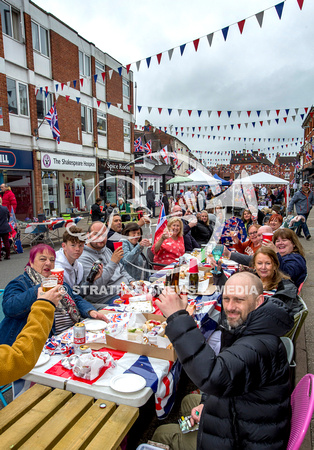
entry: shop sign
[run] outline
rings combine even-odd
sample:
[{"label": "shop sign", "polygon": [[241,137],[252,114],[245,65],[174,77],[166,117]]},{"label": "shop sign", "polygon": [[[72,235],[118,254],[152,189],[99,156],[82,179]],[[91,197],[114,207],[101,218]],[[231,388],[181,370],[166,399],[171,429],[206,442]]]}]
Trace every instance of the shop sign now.
[{"label": "shop sign", "polygon": [[44,170],[51,170],[74,171],[81,171],[96,172],[97,168],[96,162],[96,158],[90,157],[85,157],[70,155],[61,154],[55,153],[51,153],[41,152],[41,168]]},{"label": "shop sign", "polygon": [[131,170],[130,164],[114,161],[100,160],[101,170],[101,171],[108,172],[116,174],[128,174],[132,171]]},{"label": "shop sign", "polygon": [[33,155],[32,151],[25,151],[12,149],[8,150],[9,149],[0,148],[0,169],[20,169],[33,170]]}]

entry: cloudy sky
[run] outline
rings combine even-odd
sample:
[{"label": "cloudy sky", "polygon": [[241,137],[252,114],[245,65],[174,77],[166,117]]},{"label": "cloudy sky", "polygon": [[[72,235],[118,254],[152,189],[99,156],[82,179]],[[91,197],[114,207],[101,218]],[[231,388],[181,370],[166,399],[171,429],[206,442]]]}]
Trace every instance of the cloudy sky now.
[{"label": "cloudy sky", "polygon": [[[55,0],[51,3],[44,0],[35,0],[35,3],[62,20],[84,37],[125,65],[132,63],[131,67],[137,87],[136,103],[143,108],[136,115],[136,124],[142,126],[147,119],[156,127],[171,127],[174,135],[177,127],[178,137],[194,151],[201,150],[205,159],[214,161],[228,159],[226,151],[242,149],[264,151],[268,154],[298,152],[303,135],[301,114],[312,105],[314,77],[313,34],[314,1],[304,0],[302,12],[296,0],[285,0],[281,21],[274,7],[279,0],[169,0],[93,0],[89,2],[82,0]],[[261,28],[255,15],[264,10],[263,24]],[[236,22],[246,19],[242,35]],[[197,53],[192,41],[201,37]],[[226,42],[221,30],[229,26]],[[208,44],[207,35],[213,33],[212,46]],[[144,59],[152,57],[149,70]],[[170,49],[174,49],[171,62],[167,54]],[[186,44],[184,54],[180,55],[181,44]],[[155,55],[162,52],[160,66]],[[136,62],[141,60],[140,69],[136,68]],[[173,109],[170,116],[167,108]],[[158,108],[164,108],[159,115]],[[249,118],[246,111],[252,111]],[[197,110],[202,110],[200,118]],[[259,117],[255,111],[261,111]],[[152,107],[150,114],[147,107]],[[190,117],[187,110],[192,110]],[[222,111],[219,118],[217,111]]]}]

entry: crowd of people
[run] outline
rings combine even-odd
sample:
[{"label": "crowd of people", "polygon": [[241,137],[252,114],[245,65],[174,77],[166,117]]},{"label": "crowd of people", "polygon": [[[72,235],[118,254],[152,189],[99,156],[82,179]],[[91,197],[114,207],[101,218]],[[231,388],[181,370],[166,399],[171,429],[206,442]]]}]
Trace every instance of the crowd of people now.
[{"label": "crowd of people", "polygon": [[[222,309],[220,319],[211,337],[206,340],[187,308],[187,296],[165,289],[156,301],[156,305],[167,319],[166,333],[173,345],[185,371],[201,392],[184,398],[182,405],[183,414],[191,416],[191,424],[199,423],[199,431],[183,435],[177,425],[169,424],[158,427],[153,436],[153,440],[169,445],[171,449],[210,448],[262,448],[277,449],[286,448],[290,427],[290,401],[289,366],[285,349],[279,337],[285,335],[294,326],[294,316],[302,306],[299,300],[300,290],[307,276],[305,253],[299,238],[302,229],[306,239],[310,239],[307,221],[314,199],[308,183],[303,183],[302,187],[292,198],[286,210],[291,214],[295,206],[297,216],[303,215],[304,219],[295,230],[285,226],[283,217],[276,208],[271,213],[250,208],[243,209],[241,219],[247,237],[243,241],[237,233],[232,234],[232,247],[224,246],[224,256],[240,264],[240,270],[228,279],[220,262],[211,261],[212,266],[218,266],[220,274],[214,276],[214,283],[222,288]],[[206,208],[206,202],[212,198],[212,190],[189,188],[174,198],[163,195],[162,204],[167,216],[167,226],[154,242],[146,230],[156,213],[155,194],[151,185],[146,194],[148,214],[139,214],[133,221],[130,213],[125,221],[126,203],[120,198],[117,205],[108,203],[101,207],[102,199],[98,197],[91,210],[92,222],[87,231],[75,225],[64,232],[61,248],[57,252],[47,244],[38,244],[32,248],[24,272],[9,282],[4,291],[2,305],[4,318],[0,325],[0,351],[3,356],[0,371],[3,382],[11,382],[31,370],[48,336],[59,334],[85,318],[108,320],[100,310],[106,305],[119,297],[121,283],[131,284],[137,280],[147,279],[151,269],[148,252],[152,254],[155,269],[174,263],[186,253],[207,246],[213,237],[217,225],[224,226],[226,213],[222,205],[214,209]],[[55,267],[64,269],[64,291],[57,286],[45,293],[41,285]],[[0,204],[0,233],[6,249],[6,228],[10,215],[9,208]],[[278,206],[283,197],[282,191],[271,192],[262,186],[259,195]],[[8,358],[9,363],[6,370],[3,358]]]}]

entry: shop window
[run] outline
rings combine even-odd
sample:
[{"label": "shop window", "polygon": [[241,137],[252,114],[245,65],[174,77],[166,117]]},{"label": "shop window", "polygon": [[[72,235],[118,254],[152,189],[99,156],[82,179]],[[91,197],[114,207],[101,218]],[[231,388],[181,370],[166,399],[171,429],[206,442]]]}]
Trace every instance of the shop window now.
[{"label": "shop window", "polygon": [[80,50],[79,53],[79,69],[80,75],[82,75],[88,77],[90,76],[90,57],[82,52]]},{"label": "shop window", "polygon": [[44,28],[36,23],[32,21],[32,31],[33,49],[48,57],[49,57],[49,47],[48,32],[49,31]]},{"label": "shop window", "polygon": [[21,35],[20,30],[21,22],[20,11],[12,7],[12,6],[1,0],[0,1],[0,9],[2,28],[2,32],[7,35],[19,41],[21,40]]},{"label": "shop window", "polygon": [[43,92],[38,91],[36,98],[37,110],[37,116],[38,120],[43,120],[51,108],[53,104],[53,95],[50,93],[48,93],[47,98],[45,93]]},{"label": "shop window", "polygon": [[97,126],[98,134],[101,134],[106,135],[106,117],[105,113],[103,113],[99,111],[97,111]]},{"label": "shop window", "polygon": [[7,77],[7,93],[8,99],[9,113],[27,116],[28,114],[28,104],[27,89],[27,85],[16,81]]},{"label": "shop window", "polygon": [[124,97],[128,99],[130,98],[130,84],[129,80],[128,80],[124,78],[122,79],[123,93],[123,97]]},{"label": "shop window", "polygon": [[124,137],[124,141],[128,141],[129,143],[131,134],[130,123],[125,121],[124,121],[123,123]]},{"label": "shop window", "polygon": [[81,124],[82,130],[83,132],[92,133],[92,109],[83,105],[81,105]]},{"label": "shop window", "polygon": [[97,74],[97,82],[98,82],[104,83],[103,76],[102,78],[102,73],[105,72],[105,68],[104,64],[103,64],[96,60],[95,63],[95,74]]}]

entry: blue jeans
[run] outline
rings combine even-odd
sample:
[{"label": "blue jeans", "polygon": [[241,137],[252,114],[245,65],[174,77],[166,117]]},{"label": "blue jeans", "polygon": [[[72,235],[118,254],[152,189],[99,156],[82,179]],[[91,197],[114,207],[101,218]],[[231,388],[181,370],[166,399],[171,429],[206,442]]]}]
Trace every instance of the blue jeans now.
[{"label": "blue jeans", "polygon": [[301,230],[302,228],[305,237],[309,236],[310,234],[307,224],[307,217],[308,219],[309,212],[305,214],[301,214],[305,217],[305,222],[301,221],[301,223],[298,228],[296,234],[299,235],[301,234]]}]

